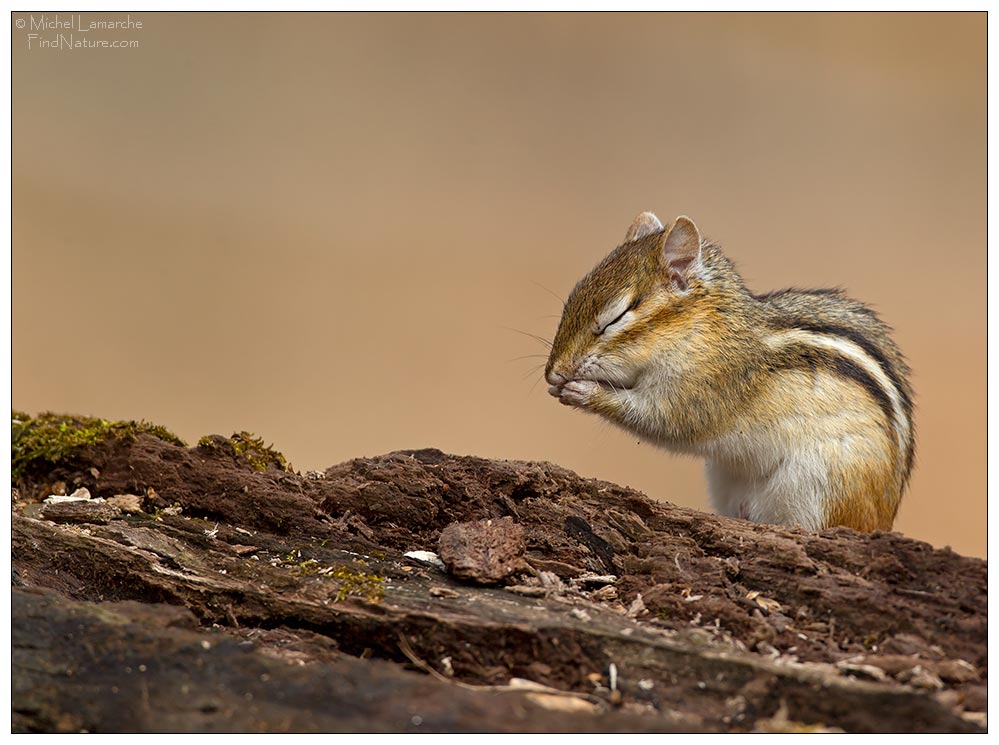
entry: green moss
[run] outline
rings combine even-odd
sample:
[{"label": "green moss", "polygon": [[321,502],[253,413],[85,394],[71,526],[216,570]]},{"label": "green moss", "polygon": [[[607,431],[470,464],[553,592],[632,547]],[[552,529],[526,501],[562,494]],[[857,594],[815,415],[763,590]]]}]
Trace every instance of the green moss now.
[{"label": "green moss", "polygon": [[346,566],[340,566],[325,574],[340,581],[341,585],[334,599],[337,602],[344,600],[349,596],[358,596],[363,597],[370,603],[380,603],[384,597],[384,587],[385,577],[373,574],[368,574]]},{"label": "green moss", "polygon": [[233,434],[230,438],[215,436],[206,436],[201,438],[198,443],[198,448],[227,452],[246,461],[256,470],[265,471],[272,467],[282,471],[290,471],[286,458],[271,446],[265,446],[263,439],[245,431]]},{"label": "green moss", "polygon": [[315,559],[302,559],[302,550],[293,548],[290,552],[280,557],[280,564],[303,576],[319,575],[336,579],[340,584],[333,601],[340,602],[350,596],[362,597],[370,603],[380,603],[384,597],[384,576],[364,572],[349,566],[324,567]]},{"label": "green moss", "polygon": [[171,506],[163,508],[154,507],[150,513],[148,513],[150,518],[157,521],[162,521],[164,515],[170,516],[177,515],[181,515],[183,510],[178,503],[173,503]]},{"label": "green moss", "polygon": [[307,576],[319,573],[320,566],[318,560],[310,559],[299,563],[297,567],[298,573],[303,576]]},{"label": "green moss", "polygon": [[279,560],[282,565],[294,570],[303,577],[320,573],[320,565],[318,561],[314,559],[302,559],[302,553],[300,549],[294,549]]},{"label": "green moss", "polygon": [[164,428],[144,421],[111,421],[94,418],[46,413],[33,418],[22,412],[12,410],[12,479],[16,481],[23,477],[30,467],[40,463],[55,464],[71,456],[81,448],[99,444],[111,438],[126,441],[134,441],[139,433],[150,434],[169,443],[186,446],[184,442]]}]

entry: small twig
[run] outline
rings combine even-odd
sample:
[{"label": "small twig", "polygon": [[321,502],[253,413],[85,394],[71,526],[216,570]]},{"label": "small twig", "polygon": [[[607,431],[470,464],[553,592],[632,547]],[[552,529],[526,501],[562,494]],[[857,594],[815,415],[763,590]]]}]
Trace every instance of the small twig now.
[{"label": "small twig", "polygon": [[895,588],[895,592],[901,594],[914,596],[921,597],[935,597],[934,593],[904,588]]},{"label": "small twig", "polygon": [[482,688],[479,686],[473,686],[449,679],[431,666],[423,661],[416,655],[404,634],[399,632],[399,646],[404,655],[417,667],[441,682],[451,683],[460,687],[469,688]]}]

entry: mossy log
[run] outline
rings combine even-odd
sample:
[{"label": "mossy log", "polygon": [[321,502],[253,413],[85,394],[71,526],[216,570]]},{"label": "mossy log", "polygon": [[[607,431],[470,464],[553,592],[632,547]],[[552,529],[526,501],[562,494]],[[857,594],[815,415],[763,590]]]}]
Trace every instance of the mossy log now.
[{"label": "mossy log", "polygon": [[[650,500],[633,490],[581,477],[551,464],[484,460],[421,450],[355,460],[307,476],[290,471],[281,457],[254,463],[227,446],[187,448],[170,436],[151,430],[87,440],[56,457],[25,461],[13,513],[13,730],[18,731],[940,731],[983,731],[986,687],[986,564],[891,533],[863,535],[842,528],[815,533],[724,518]],[[517,527],[522,568],[492,585],[467,584],[406,552],[436,551],[441,534],[450,524],[487,521]],[[96,499],[130,494],[142,507],[91,523],[47,521],[37,503],[54,483],[87,488]]]}]

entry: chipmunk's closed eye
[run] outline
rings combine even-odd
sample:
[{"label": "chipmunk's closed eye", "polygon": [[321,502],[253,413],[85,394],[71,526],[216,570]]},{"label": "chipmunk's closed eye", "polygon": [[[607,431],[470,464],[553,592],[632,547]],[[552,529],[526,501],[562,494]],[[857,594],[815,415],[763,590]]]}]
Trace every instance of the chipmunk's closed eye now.
[{"label": "chipmunk's closed eye", "polygon": [[633,300],[627,299],[620,300],[606,307],[604,311],[598,318],[594,328],[594,335],[599,336],[618,323],[630,312],[637,308],[640,302],[640,298],[634,298]]}]

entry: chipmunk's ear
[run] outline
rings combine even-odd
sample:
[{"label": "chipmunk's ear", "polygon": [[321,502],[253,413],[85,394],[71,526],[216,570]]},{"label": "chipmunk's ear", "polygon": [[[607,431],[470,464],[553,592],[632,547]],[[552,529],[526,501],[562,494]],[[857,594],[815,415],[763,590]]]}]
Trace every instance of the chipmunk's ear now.
[{"label": "chipmunk's ear", "polygon": [[671,283],[677,289],[683,293],[687,290],[691,276],[701,257],[701,241],[698,229],[694,222],[685,216],[679,216],[663,237],[661,244],[662,258]]},{"label": "chipmunk's ear", "polygon": [[626,233],[625,242],[632,242],[656,232],[662,231],[663,226],[657,217],[652,212],[644,212],[637,216]]}]

